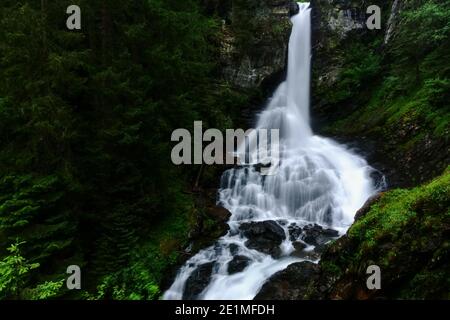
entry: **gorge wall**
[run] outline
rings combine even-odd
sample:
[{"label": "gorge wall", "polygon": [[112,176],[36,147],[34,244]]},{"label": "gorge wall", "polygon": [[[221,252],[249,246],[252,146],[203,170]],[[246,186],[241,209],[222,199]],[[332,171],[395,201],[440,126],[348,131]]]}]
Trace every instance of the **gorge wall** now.
[{"label": "gorge wall", "polygon": [[[313,106],[316,129],[323,134],[340,138],[345,142],[352,142],[356,148],[365,153],[370,163],[385,173],[391,187],[410,187],[429,180],[438,175],[447,167],[449,157],[448,134],[449,125],[444,105],[449,105],[447,101],[433,102],[431,90],[449,91],[448,82],[440,79],[448,77],[448,72],[439,69],[438,60],[445,61],[445,57],[433,58],[442,50],[442,46],[430,43],[426,49],[414,52],[414,47],[427,47],[421,43],[414,44],[423,29],[431,28],[422,20],[413,25],[414,14],[419,19],[424,10],[431,10],[426,6],[413,1],[362,1],[340,0],[318,0],[312,2],[314,9],[314,27]],[[367,17],[366,8],[373,3],[381,8],[381,30],[369,30],[365,24]],[[410,14],[409,18],[405,18],[404,14]],[[431,70],[437,70],[434,75]]]}]

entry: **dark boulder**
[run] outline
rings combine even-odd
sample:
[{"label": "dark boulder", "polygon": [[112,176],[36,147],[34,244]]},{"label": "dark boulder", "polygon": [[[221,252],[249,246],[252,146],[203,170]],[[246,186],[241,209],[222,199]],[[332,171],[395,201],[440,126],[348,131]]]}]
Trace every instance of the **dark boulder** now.
[{"label": "dark boulder", "polygon": [[210,281],[211,276],[215,262],[210,262],[201,265],[195,270],[193,272],[186,281],[185,288],[183,295],[183,300],[192,300],[196,299],[201,292],[206,288]]},{"label": "dark boulder", "polygon": [[260,291],[254,299],[257,300],[298,300],[302,299],[307,295],[310,284],[319,277],[319,269],[316,264],[309,262],[301,262],[289,265],[286,269],[275,274],[265,283]]},{"label": "dark boulder", "polygon": [[[302,242],[298,241],[294,242],[293,241],[293,245],[295,250],[291,253],[291,257],[292,256],[304,259],[313,260],[319,260],[321,251],[317,251],[317,247],[313,250],[306,250],[304,249],[308,246]],[[317,246],[320,247],[322,246]]]},{"label": "dark boulder", "polygon": [[231,212],[228,210],[222,207],[218,206],[213,206],[215,207],[208,207],[206,211],[207,215],[216,221],[220,223],[226,223],[229,219],[231,215]]},{"label": "dark boulder", "polygon": [[330,240],[339,236],[339,235],[338,231],[331,229],[325,229],[320,226],[316,224],[312,225],[308,225],[303,228],[304,232],[302,236],[302,240],[308,244],[316,246],[325,244],[326,243]]},{"label": "dark boulder", "polygon": [[233,256],[237,254],[239,250],[239,246],[236,244],[233,243],[229,245],[229,249],[232,256],[233,254]]},{"label": "dark boulder", "polygon": [[236,273],[243,271],[249,264],[250,262],[250,258],[240,255],[238,255],[234,257],[232,261],[229,262],[228,267],[228,272],[230,275]]},{"label": "dark boulder", "polygon": [[302,233],[302,229],[301,227],[294,224],[292,226],[291,224],[288,228],[290,239],[291,241],[295,241],[300,238],[300,237]]},{"label": "dark boulder", "polygon": [[279,246],[286,237],[284,231],[277,222],[273,221],[265,221],[261,222],[254,222],[242,224],[240,228],[244,236],[248,238],[245,244],[248,248],[257,250],[271,255],[274,257],[279,257],[281,253]]},{"label": "dark boulder", "polygon": [[291,253],[291,256],[308,259],[308,254],[311,252],[303,250],[308,246],[304,243],[299,241],[296,241],[292,243],[292,244],[295,250]]},{"label": "dark boulder", "polygon": [[298,241],[294,242],[293,243],[293,247],[294,247],[296,251],[302,251],[308,246],[302,242]]}]

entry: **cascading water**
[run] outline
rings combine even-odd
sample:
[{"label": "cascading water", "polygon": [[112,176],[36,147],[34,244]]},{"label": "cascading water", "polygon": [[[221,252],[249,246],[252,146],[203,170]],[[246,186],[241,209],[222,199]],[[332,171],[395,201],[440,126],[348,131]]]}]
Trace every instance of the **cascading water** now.
[{"label": "cascading water", "polygon": [[[219,195],[219,204],[233,213],[229,221],[230,231],[212,246],[191,257],[180,270],[173,284],[164,294],[164,299],[253,299],[269,277],[294,262],[308,260],[317,263],[319,255],[314,253],[323,243],[344,233],[353,221],[355,213],[376,190],[370,177],[372,169],[366,161],[332,140],[313,135],[309,122],[310,68],[311,52],[310,9],[308,3],[299,3],[299,13],[292,18],[293,27],[289,43],[287,80],[279,85],[265,110],[259,116],[257,129],[280,129],[280,164],[275,175],[263,176],[253,167],[234,168],[223,173]],[[201,272],[208,274],[199,284],[195,282]],[[315,239],[313,235],[321,237]]]}]

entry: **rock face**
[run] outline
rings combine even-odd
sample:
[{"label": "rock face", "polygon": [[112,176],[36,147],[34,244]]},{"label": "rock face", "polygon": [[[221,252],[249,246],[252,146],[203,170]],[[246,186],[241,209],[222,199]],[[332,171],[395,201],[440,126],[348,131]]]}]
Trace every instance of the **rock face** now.
[{"label": "rock face", "polygon": [[298,300],[303,298],[307,294],[309,285],[318,278],[319,272],[318,274],[319,269],[316,264],[309,262],[302,262],[289,265],[286,269],[275,274],[268,280],[254,299],[257,300]]},{"label": "rock face", "polygon": [[400,0],[394,0],[393,4],[392,5],[391,11],[388,22],[387,23],[386,33],[384,39],[384,43],[386,46],[389,42],[394,33],[395,28],[398,22],[399,12],[400,14],[401,8],[401,4]]},{"label": "rock face", "polygon": [[354,1],[338,0],[340,1],[332,0],[320,0],[315,2],[317,3],[316,8],[320,7],[321,13],[320,28],[323,30],[330,30],[338,36],[338,40],[344,40],[349,32],[353,30],[362,30],[365,26],[365,6],[361,2],[357,3]]},{"label": "rock face", "polygon": [[[398,61],[387,54],[397,46],[396,37],[402,30],[401,13],[417,5],[417,2],[394,0],[385,1],[317,0],[312,2],[313,10],[313,49],[312,100],[313,126],[315,131],[325,135],[342,138],[343,142],[358,142],[359,153],[365,153],[365,157],[371,165],[381,170],[386,177],[389,187],[412,187],[419,183],[425,182],[441,173],[448,164],[449,145],[446,137],[448,130],[437,137],[427,125],[427,116],[416,115],[414,110],[406,111],[394,121],[389,121],[396,110],[401,110],[407,103],[396,106],[393,101],[409,92],[387,94],[377,103],[372,102],[386,88],[390,88],[389,77],[402,68]],[[366,27],[367,9],[369,5],[378,5],[381,9],[381,30],[370,30]],[[397,74],[413,73],[414,65]],[[361,72],[362,78],[354,77],[355,73]]]},{"label": "rock face", "polygon": [[382,31],[372,31],[367,29],[366,24],[366,10],[369,5],[378,5],[384,13],[390,6],[388,1],[375,0],[368,3],[364,1],[342,0],[317,0],[311,2],[312,9],[313,51],[313,100],[315,109],[320,111],[328,103],[321,98],[322,93],[328,90],[332,90],[340,79],[341,74],[344,70],[343,65],[345,58],[345,47],[349,44],[360,42],[361,38],[370,39],[380,32],[384,33],[385,23]]},{"label": "rock face", "polygon": [[281,253],[280,246],[283,240],[285,240],[286,236],[283,229],[274,221],[264,221],[262,222],[256,222],[246,223],[241,225],[240,230],[243,232],[244,236],[248,238],[246,245],[248,248],[257,250],[271,255],[274,257],[278,257]]},{"label": "rock face", "polygon": [[222,69],[223,77],[236,87],[247,89],[257,88],[264,82],[278,82],[285,69],[286,61],[288,40],[291,28],[290,17],[298,11],[298,6],[295,1],[285,0],[233,0],[229,10],[223,21],[222,29],[221,54]]}]

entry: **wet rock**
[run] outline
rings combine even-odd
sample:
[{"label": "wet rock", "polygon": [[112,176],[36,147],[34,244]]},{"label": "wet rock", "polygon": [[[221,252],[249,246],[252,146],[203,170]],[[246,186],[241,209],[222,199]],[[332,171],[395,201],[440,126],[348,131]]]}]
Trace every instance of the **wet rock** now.
[{"label": "wet rock", "polygon": [[302,236],[302,240],[308,244],[316,246],[325,244],[326,243],[330,240],[339,236],[339,235],[338,231],[331,229],[325,229],[320,226],[316,224],[312,225],[309,225],[304,228],[304,232]]},{"label": "wet rock", "polygon": [[302,228],[300,226],[294,225],[290,225],[288,229],[290,238],[291,241],[295,241],[300,238],[300,237],[302,233]]},{"label": "wet rock", "polygon": [[321,254],[317,252],[314,250],[307,251],[303,250],[303,251],[293,254],[293,256],[304,259],[314,261],[318,261],[320,258]]},{"label": "wet rock", "polygon": [[291,256],[308,259],[307,255],[310,253],[304,250],[307,246],[307,245],[302,242],[298,241],[295,242],[292,243],[292,244],[295,250],[291,253]]},{"label": "wet rock", "polygon": [[294,242],[293,243],[293,247],[294,247],[296,251],[302,251],[308,246],[302,242],[298,241]]},{"label": "wet rock", "polygon": [[279,245],[285,238],[285,234],[283,228],[281,228],[277,222],[270,220],[267,221],[246,223],[242,224],[240,228],[244,235],[249,238],[260,237],[264,237],[271,240],[279,242]]},{"label": "wet rock", "polygon": [[380,171],[375,169],[370,173],[370,176],[374,182],[375,188],[382,191],[387,189],[387,183],[385,175]]},{"label": "wet rock", "polygon": [[234,257],[232,261],[229,262],[228,267],[228,272],[230,275],[236,273],[243,271],[249,264],[250,262],[250,258],[240,255],[238,255]]},{"label": "wet rock", "polygon": [[256,222],[246,223],[241,225],[240,229],[243,233],[248,239],[245,244],[248,248],[257,250],[271,255],[274,257],[278,257],[281,253],[279,246],[286,237],[283,229],[274,221],[265,221],[261,222]]},{"label": "wet rock", "polygon": [[[206,216],[202,223],[202,235],[210,235],[217,239],[217,238],[226,234],[229,230],[229,226],[227,222],[231,216],[231,212],[224,208],[219,206],[211,206],[206,209]],[[208,218],[212,223],[207,223]]]},{"label": "wet rock", "polygon": [[289,265],[286,269],[275,274],[264,284],[260,292],[256,295],[255,300],[298,300],[304,298],[308,291],[309,285],[317,279],[319,275],[319,269],[316,264],[309,262],[302,262]]},{"label": "wet rock", "polygon": [[218,206],[213,206],[215,207],[211,207],[207,208],[206,212],[208,216],[221,223],[226,223],[229,219],[231,215],[231,212],[228,210],[222,207]]},{"label": "wet rock", "polygon": [[[307,245],[302,242],[298,241],[294,242],[293,241],[293,245],[295,250],[291,253],[291,257],[292,256],[304,259],[312,260],[314,261],[319,259],[321,251],[315,250],[318,248],[317,247],[313,250],[305,250],[307,246]],[[317,246],[319,247],[321,247],[322,246]]]},{"label": "wet rock", "polygon": [[339,232],[338,231],[333,229],[327,228],[328,229],[323,229],[322,231],[323,235],[328,236],[326,237],[330,237],[332,238],[337,237],[339,236]]},{"label": "wet rock", "polygon": [[190,275],[186,282],[185,289],[183,295],[183,300],[192,300],[196,299],[201,292],[206,288],[209,283],[215,262],[210,262],[201,265]]},{"label": "wet rock", "polygon": [[233,243],[229,245],[229,249],[231,254],[234,255],[236,255],[239,249],[239,246]]}]

